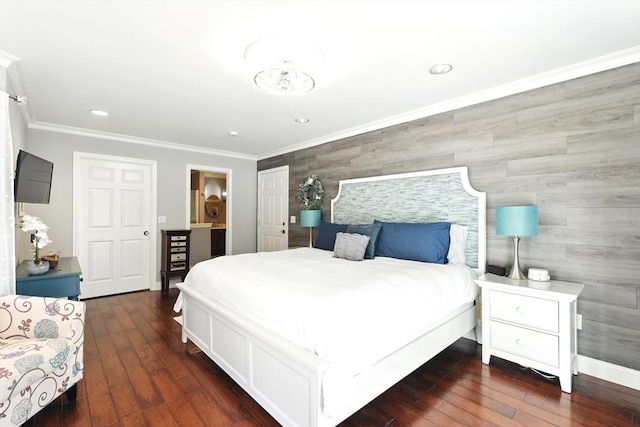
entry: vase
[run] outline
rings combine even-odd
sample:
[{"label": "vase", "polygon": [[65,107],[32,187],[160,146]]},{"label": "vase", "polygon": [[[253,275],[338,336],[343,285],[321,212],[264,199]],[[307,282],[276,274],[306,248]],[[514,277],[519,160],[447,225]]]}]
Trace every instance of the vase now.
[{"label": "vase", "polygon": [[32,260],[30,260],[26,262],[26,269],[30,276],[31,275],[37,275],[45,273],[49,270],[49,262],[47,261],[43,261],[39,264],[37,264]]}]

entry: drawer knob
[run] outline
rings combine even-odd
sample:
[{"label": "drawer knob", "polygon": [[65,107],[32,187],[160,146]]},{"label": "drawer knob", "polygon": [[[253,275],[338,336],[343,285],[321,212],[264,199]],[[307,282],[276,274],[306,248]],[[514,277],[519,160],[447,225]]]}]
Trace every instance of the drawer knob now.
[{"label": "drawer knob", "polygon": [[516,339],[516,344],[520,346],[524,345],[523,344],[523,340],[521,339]]},{"label": "drawer knob", "polygon": [[520,306],[516,307],[515,311],[518,313],[523,313],[524,311],[525,310],[521,307]]}]

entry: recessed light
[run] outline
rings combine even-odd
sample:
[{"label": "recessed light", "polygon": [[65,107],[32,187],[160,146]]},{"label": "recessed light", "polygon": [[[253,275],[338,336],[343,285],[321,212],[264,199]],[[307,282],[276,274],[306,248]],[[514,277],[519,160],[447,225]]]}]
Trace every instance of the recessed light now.
[{"label": "recessed light", "polygon": [[109,114],[109,113],[103,110],[95,109],[91,109],[90,112],[95,115],[98,116],[108,116]]},{"label": "recessed light", "polygon": [[429,70],[430,73],[434,75],[439,75],[449,73],[452,69],[453,67],[449,64],[437,64],[432,66]]},{"label": "recessed light", "polygon": [[302,117],[299,117],[294,119],[295,122],[303,124],[307,123],[311,120],[310,119]]},{"label": "recessed light", "polygon": [[233,130],[232,130],[228,132],[228,135],[231,136],[238,136],[239,133],[237,131]]}]

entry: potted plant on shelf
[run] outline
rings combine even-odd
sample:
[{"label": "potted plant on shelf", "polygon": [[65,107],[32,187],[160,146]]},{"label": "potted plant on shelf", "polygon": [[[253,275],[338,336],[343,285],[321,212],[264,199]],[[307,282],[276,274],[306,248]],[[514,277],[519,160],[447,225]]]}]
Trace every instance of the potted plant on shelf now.
[{"label": "potted plant on shelf", "polygon": [[26,267],[29,274],[41,274],[47,272],[49,269],[49,262],[41,259],[39,250],[52,243],[47,234],[48,226],[42,222],[39,218],[28,215],[24,215],[21,220],[21,230],[30,233],[30,241],[34,248],[34,255],[32,260],[28,260]]},{"label": "potted plant on shelf", "polygon": [[300,217],[300,225],[303,227],[310,227],[310,241],[309,246],[312,247],[312,228],[316,227],[320,224],[321,214],[320,208],[324,192],[323,186],[317,175],[313,174],[306,178],[299,186],[297,196],[301,206]]}]

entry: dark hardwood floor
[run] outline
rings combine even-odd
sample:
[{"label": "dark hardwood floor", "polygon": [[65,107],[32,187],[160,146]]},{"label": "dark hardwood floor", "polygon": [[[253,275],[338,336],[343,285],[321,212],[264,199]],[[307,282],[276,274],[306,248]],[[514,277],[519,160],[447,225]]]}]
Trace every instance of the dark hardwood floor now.
[{"label": "dark hardwood floor", "polygon": [[[79,383],[77,402],[67,402],[65,397],[60,397],[30,420],[27,426],[275,426],[279,425],[219,368],[191,344],[183,345],[180,340],[180,325],[174,321],[172,307],[178,292],[172,289],[167,297],[158,292],[142,292],[88,300],[84,356],[85,364],[84,379]],[[640,392],[581,374],[574,377],[572,394],[562,393],[557,382],[545,379],[512,363],[493,358],[490,367],[481,363],[481,348],[472,341],[461,339],[341,424],[342,427],[363,426],[590,426],[617,426],[640,425]]]}]

